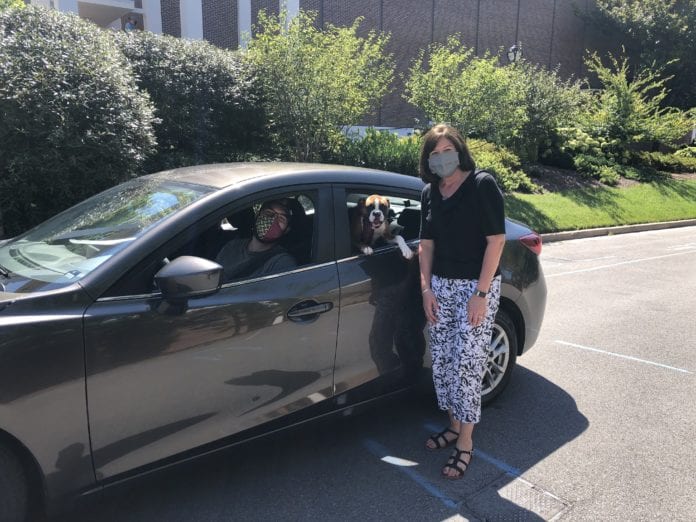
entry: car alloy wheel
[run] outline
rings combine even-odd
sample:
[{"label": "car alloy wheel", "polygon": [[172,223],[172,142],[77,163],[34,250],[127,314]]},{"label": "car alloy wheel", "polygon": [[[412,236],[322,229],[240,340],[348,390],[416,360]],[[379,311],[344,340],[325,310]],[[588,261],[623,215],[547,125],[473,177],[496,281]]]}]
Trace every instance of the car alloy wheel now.
[{"label": "car alloy wheel", "polygon": [[517,348],[517,336],[512,321],[504,310],[499,310],[493,328],[487,359],[482,378],[482,403],[487,404],[500,394],[507,385],[516,360]]}]

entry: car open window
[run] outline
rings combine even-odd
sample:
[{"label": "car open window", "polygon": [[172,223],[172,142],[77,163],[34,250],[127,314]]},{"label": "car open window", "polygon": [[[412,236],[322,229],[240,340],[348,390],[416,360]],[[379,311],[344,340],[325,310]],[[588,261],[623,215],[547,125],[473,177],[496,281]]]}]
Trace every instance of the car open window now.
[{"label": "car open window", "polygon": [[[199,252],[193,255],[211,258],[225,267],[224,283],[271,275],[281,272],[286,272],[310,264],[313,258],[315,204],[311,196],[305,193],[294,193],[256,201],[250,206],[222,219],[217,232],[218,236],[229,236],[229,241],[216,241],[217,252],[212,256],[208,245],[205,252]],[[254,227],[258,215],[263,212],[263,204],[273,200],[281,203],[289,209],[288,227],[284,235],[268,251],[249,255],[247,248],[254,239]],[[243,261],[238,261],[241,254]]]},{"label": "car open window", "polygon": [[[296,262],[291,266],[286,266],[281,272],[269,272],[261,275],[266,276],[282,273],[306,266],[313,262],[317,243],[316,238],[316,203],[318,195],[313,191],[307,191],[267,195],[257,197],[243,204],[222,209],[217,213],[202,220],[174,238],[143,261],[107,291],[103,297],[146,295],[159,291],[154,285],[154,275],[167,263],[183,255],[194,256],[216,261],[221,250],[230,242],[247,242],[252,238],[255,218],[264,201],[282,199],[292,207],[293,214],[290,228],[287,234],[280,239],[279,244]],[[234,277],[235,282],[262,276],[253,272],[255,267],[251,266],[244,269],[239,277]]]},{"label": "car open window", "polygon": [[[407,242],[419,238],[420,222],[420,199],[415,194],[407,195],[387,190],[381,190],[361,189],[357,188],[345,190],[345,214],[347,218],[346,237],[350,237],[350,255],[361,255],[357,245],[361,241],[358,225],[359,218],[358,213],[358,207],[361,201],[365,201],[370,195],[376,194],[385,197],[389,200],[389,212],[387,218],[389,229],[392,235],[401,235]],[[372,248],[396,248],[395,245],[379,242]]]}]

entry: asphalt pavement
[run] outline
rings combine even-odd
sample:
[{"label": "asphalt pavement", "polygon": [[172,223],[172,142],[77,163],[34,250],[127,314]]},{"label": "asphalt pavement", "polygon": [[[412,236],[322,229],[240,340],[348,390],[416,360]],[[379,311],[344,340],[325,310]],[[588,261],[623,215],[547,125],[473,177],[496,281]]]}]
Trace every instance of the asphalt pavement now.
[{"label": "asphalt pavement", "polygon": [[654,228],[634,233],[599,232],[585,239],[546,238],[541,257],[549,291],[545,321],[537,344],[519,360],[509,387],[485,412],[475,434],[476,454],[463,480],[449,481],[439,476],[448,452],[424,450],[427,435],[441,427],[444,421],[431,395],[400,394],[356,416],[321,420],[123,485],[91,498],[54,521],[99,521],[356,520],[364,521],[535,520],[588,521],[696,520],[696,334],[696,226]]}]

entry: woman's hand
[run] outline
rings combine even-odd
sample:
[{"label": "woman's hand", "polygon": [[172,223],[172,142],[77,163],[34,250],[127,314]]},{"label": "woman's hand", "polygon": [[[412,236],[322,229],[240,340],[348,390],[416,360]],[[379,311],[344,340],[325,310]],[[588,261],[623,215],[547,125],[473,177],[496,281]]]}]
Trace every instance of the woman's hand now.
[{"label": "woman's hand", "polygon": [[428,289],[423,292],[422,298],[423,300],[423,306],[426,317],[429,324],[433,324],[437,322],[437,314],[439,310],[439,306],[436,298],[434,294],[431,289]]},{"label": "woman's hand", "polygon": [[480,326],[483,322],[485,318],[487,310],[487,297],[481,297],[474,295],[469,300],[467,309],[469,323],[474,327]]}]

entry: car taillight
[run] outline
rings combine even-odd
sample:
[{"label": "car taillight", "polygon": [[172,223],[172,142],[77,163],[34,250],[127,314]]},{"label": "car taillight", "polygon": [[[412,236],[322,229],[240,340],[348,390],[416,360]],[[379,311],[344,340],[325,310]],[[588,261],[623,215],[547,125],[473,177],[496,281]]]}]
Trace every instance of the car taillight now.
[{"label": "car taillight", "polygon": [[540,255],[542,247],[542,240],[541,236],[536,233],[531,233],[526,235],[519,238],[519,241],[530,250],[536,254],[536,255]]}]

